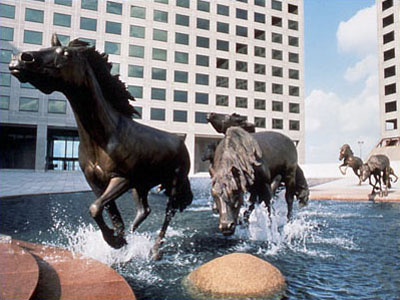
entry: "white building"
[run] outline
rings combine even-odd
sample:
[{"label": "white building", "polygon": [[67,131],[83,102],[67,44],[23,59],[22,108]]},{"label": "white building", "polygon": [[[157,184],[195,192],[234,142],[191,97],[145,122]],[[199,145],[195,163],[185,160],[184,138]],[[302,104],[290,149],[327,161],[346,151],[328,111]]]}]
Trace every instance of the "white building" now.
[{"label": "white building", "polygon": [[231,113],[235,112],[248,117],[248,121],[256,123],[257,130],[277,130],[289,136],[296,143],[300,162],[304,162],[304,63],[303,2],[296,0],[209,0],[137,0],[133,1],[73,0],[44,0],[40,1],[0,0],[1,62],[1,114],[0,168],[76,169],[78,138],[72,112],[63,95],[57,93],[45,95],[28,85],[21,84],[8,73],[8,63],[11,53],[48,47],[52,33],[56,32],[63,43],[76,38],[82,38],[94,45],[99,51],[108,53],[110,61],[114,63],[112,72],[121,74],[121,78],[137,101],[132,103],[142,114],[140,122],[186,136],[186,144],[191,155],[192,173],[207,170],[207,165],[198,158],[209,141],[220,137],[206,121],[207,112]]}]

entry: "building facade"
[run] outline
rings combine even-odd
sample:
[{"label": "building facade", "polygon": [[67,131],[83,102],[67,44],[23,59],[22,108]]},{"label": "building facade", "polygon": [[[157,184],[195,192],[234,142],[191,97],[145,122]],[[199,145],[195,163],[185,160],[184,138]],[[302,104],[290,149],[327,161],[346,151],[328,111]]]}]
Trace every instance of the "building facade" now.
[{"label": "building facade", "polygon": [[79,141],[73,114],[64,96],[58,92],[46,96],[28,84],[22,84],[10,76],[8,64],[12,53],[49,47],[52,33],[56,32],[61,42],[65,44],[76,38],[83,39],[109,55],[109,59],[113,64],[112,72],[118,74],[136,100],[132,103],[142,115],[139,122],[185,136],[185,142],[191,155],[191,174],[207,170],[207,164],[200,160],[201,152],[209,142],[221,138],[207,122],[206,113],[213,112],[229,114],[236,113],[247,116],[249,122],[256,123],[257,131],[276,130],[289,136],[297,146],[300,162],[304,162],[304,63],[303,2],[298,0],[209,0],[138,0],[132,1],[112,0],[44,0],[40,1],[0,0],[1,84],[1,168],[33,168],[37,170],[55,169],[68,170],[78,169],[77,152]]}]

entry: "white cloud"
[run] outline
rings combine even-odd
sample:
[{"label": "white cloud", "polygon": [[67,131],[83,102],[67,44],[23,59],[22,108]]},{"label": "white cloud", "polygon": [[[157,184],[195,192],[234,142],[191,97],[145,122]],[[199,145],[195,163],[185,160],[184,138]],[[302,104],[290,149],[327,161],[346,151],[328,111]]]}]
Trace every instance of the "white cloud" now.
[{"label": "white cloud", "polygon": [[359,55],[361,57],[372,53],[376,53],[377,45],[377,28],[376,21],[377,23],[376,8],[374,4],[373,6],[360,10],[351,18],[349,20],[340,22],[336,35],[337,36],[338,46],[339,50],[345,53],[353,53]]},{"label": "white cloud", "polygon": [[370,54],[363,59],[358,62],[353,66],[349,67],[346,71],[344,78],[349,82],[357,82],[373,74],[377,74],[378,64],[377,55],[375,54]]}]

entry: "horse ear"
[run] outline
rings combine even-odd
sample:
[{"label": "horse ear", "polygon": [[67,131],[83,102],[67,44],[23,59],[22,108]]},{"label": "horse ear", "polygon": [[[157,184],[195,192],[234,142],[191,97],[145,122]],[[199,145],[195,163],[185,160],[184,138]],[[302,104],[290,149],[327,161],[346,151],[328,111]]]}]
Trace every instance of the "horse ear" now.
[{"label": "horse ear", "polygon": [[58,38],[56,33],[53,33],[52,35],[51,42],[51,46],[53,47],[62,46],[61,43]]}]

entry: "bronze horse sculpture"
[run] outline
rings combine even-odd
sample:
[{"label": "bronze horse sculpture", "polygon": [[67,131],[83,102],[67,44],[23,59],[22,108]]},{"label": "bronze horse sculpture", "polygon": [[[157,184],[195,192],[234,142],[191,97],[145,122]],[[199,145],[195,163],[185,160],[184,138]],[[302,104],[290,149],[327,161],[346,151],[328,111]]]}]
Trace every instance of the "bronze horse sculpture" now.
[{"label": "bronze horse sculpture", "polygon": [[[22,52],[14,56],[9,65],[10,72],[22,82],[28,82],[46,94],[58,91],[66,96],[74,113],[80,138],[79,153],[79,163],[87,181],[97,197],[88,210],[101,230],[105,241],[114,248],[120,248],[126,244],[124,236],[124,223],[114,200],[131,189],[136,208],[136,216],[132,225],[132,231],[136,230],[151,212],[147,199],[149,190],[160,183],[168,197],[165,217],[161,230],[152,249],[153,258],[159,258],[159,249],[170,221],[177,210],[183,211],[191,202],[193,197],[188,176],[190,165],[189,155],[183,140],[176,135],[143,125],[132,120],[132,114],[139,114],[129,103],[133,98],[118,77],[110,74],[111,65],[107,60],[107,56],[98,52],[84,41],[74,40],[64,47],[54,33],[52,40],[51,47],[37,51]],[[113,228],[109,227],[103,219],[103,208],[108,212]]]},{"label": "bronze horse sculpture", "polygon": [[[275,132],[261,132],[251,134],[242,128],[236,126],[227,128],[225,136],[217,146],[210,171],[212,178],[212,184],[211,193],[214,199],[216,208],[219,213],[219,229],[225,235],[230,235],[234,233],[238,219],[240,209],[243,203],[244,193],[249,192],[250,196],[249,200],[250,204],[249,208],[245,215],[245,219],[250,215],[256,203],[264,202],[270,213],[270,201],[275,190],[283,180],[286,190],[285,194],[288,210],[287,217],[291,218],[294,196],[297,195],[302,206],[307,204],[309,194],[307,182],[302,171],[297,163],[297,151],[292,141],[282,134]],[[296,176],[298,181],[296,185]]]},{"label": "bronze horse sculpture", "polygon": [[[340,153],[339,158],[340,161],[343,160],[343,162],[339,167],[340,172],[344,175],[345,175],[348,167],[352,168],[354,173],[359,179],[359,184],[360,186],[362,181],[361,178],[361,167],[363,164],[362,160],[358,157],[356,157],[348,144],[344,144],[340,149]],[[343,167],[345,167],[344,171]]]}]

